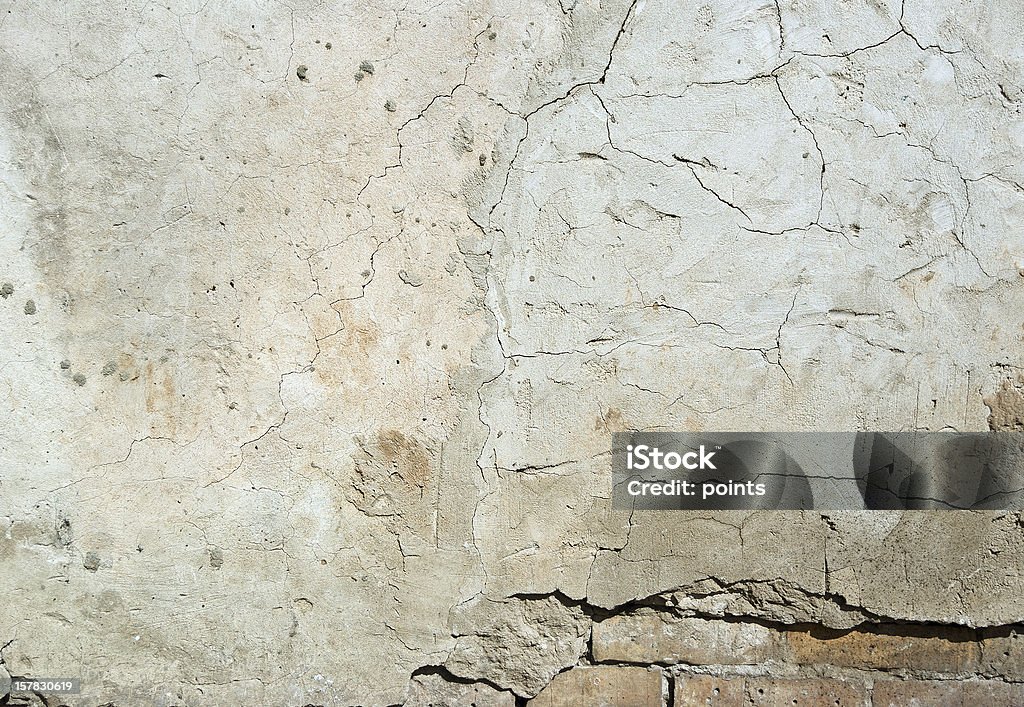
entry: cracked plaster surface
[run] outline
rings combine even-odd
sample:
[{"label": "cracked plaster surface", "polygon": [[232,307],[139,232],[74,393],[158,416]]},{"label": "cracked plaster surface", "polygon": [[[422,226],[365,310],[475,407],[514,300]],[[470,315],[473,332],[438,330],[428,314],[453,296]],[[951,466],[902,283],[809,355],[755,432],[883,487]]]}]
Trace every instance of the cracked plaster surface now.
[{"label": "cracked plaster surface", "polygon": [[704,430],[977,429],[1019,426],[1024,257],[1024,56],[1017,30],[1022,3],[620,1],[184,3],[25,2],[0,1],[0,393],[5,405],[0,435],[0,657],[10,674],[83,676],[83,700],[149,700],[161,704],[392,704],[404,701],[414,672],[426,667],[529,697],[583,653],[591,612],[656,600],[702,616],[742,616],[843,627],[874,619],[993,626],[1021,621],[1023,530],[1017,515],[949,513],[624,513],[610,509],[610,433],[628,429]]}]

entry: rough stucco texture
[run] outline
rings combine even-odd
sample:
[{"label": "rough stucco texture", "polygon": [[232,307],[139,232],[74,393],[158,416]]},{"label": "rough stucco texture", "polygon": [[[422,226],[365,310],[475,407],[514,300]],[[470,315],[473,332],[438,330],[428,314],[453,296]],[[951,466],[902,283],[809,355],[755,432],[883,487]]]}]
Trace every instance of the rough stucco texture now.
[{"label": "rough stucco texture", "polygon": [[[760,625],[812,624],[838,629],[876,622],[1010,629],[1024,613],[1024,529],[1017,515],[951,513],[624,513],[610,509],[608,446],[614,430],[1020,429],[1024,277],[1024,54],[1018,29],[1024,3],[864,0],[805,1],[511,0],[504,2],[140,2],[0,0],[0,642],[4,671],[14,675],[83,677],[83,693],[68,704],[395,704],[467,681],[509,699],[535,697],[548,683],[593,691],[601,680],[555,674],[589,661],[596,618],[657,603],[680,617],[740,617]],[[648,677],[617,667],[636,686]]]}]

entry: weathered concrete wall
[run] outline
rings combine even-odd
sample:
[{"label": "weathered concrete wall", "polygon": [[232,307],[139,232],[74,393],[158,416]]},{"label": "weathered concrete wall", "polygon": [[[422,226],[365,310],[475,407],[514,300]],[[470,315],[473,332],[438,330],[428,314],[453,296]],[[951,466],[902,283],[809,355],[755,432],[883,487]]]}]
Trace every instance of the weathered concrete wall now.
[{"label": "weathered concrete wall", "polygon": [[[1024,612],[1024,528],[1018,515],[948,513],[622,514],[609,508],[609,435],[621,429],[1022,429],[1024,273],[1024,52],[1018,34],[1024,3],[866,0],[678,3],[665,0],[510,0],[506,2],[137,2],[0,0],[0,597],[0,659],[7,674],[84,679],[73,705],[321,705],[472,702],[568,704],[620,686],[641,701],[704,699],[709,690],[756,703],[847,690],[833,699],[901,703],[908,690],[972,703],[968,688],[1019,704],[1017,631]],[[815,632],[856,628],[853,637],[819,645]],[[921,646],[907,659],[898,642],[920,634]]]}]

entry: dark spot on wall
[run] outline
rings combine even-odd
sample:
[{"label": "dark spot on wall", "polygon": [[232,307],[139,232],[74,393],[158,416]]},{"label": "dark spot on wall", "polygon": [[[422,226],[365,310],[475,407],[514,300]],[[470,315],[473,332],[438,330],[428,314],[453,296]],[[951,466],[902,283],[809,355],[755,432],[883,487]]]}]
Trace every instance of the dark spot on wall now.
[{"label": "dark spot on wall", "polygon": [[67,547],[71,544],[73,539],[70,520],[64,517],[58,517],[56,525],[56,529],[55,533],[56,537],[56,543],[58,547]]}]

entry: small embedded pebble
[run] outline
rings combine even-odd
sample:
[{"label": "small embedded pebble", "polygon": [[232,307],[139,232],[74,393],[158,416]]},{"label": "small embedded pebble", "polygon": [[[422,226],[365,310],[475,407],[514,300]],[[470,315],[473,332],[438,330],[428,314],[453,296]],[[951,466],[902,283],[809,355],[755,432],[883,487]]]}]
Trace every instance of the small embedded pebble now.
[{"label": "small embedded pebble", "polygon": [[360,72],[358,72],[354,75],[354,79],[358,82],[363,80],[364,76],[364,74]]},{"label": "small embedded pebble", "polygon": [[6,299],[14,293],[14,288],[11,282],[5,282],[0,288],[0,296]]},{"label": "small embedded pebble", "polygon": [[397,105],[394,100],[388,99],[384,105],[385,109],[390,112],[395,112],[397,109]]},{"label": "small embedded pebble", "polygon": [[298,66],[296,70],[296,74],[298,78],[302,81],[308,81],[307,75],[308,73],[308,67],[304,64]]},{"label": "small embedded pebble", "polygon": [[27,300],[24,306],[24,313],[27,315],[32,315],[36,314],[37,309],[35,304],[33,300]]},{"label": "small embedded pebble", "polygon": [[106,363],[101,372],[103,376],[109,376],[116,372],[117,368],[117,364],[111,360],[110,362]]},{"label": "small embedded pebble", "polygon": [[81,373],[77,373],[71,378],[75,383],[80,386],[84,386],[86,382],[86,376]]},{"label": "small embedded pebble", "polygon": [[374,64],[370,61],[364,60],[359,64],[359,70],[363,73],[367,75],[373,75],[375,70]]},{"label": "small embedded pebble", "polygon": [[70,369],[71,365],[71,363],[69,360],[65,359],[60,362],[60,367],[62,370],[66,370]]},{"label": "small embedded pebble", "polygon": [[94,552],[87,552],[83,560],[83,568],[92,572],[96,572],[100,565],[100,556]]}]

